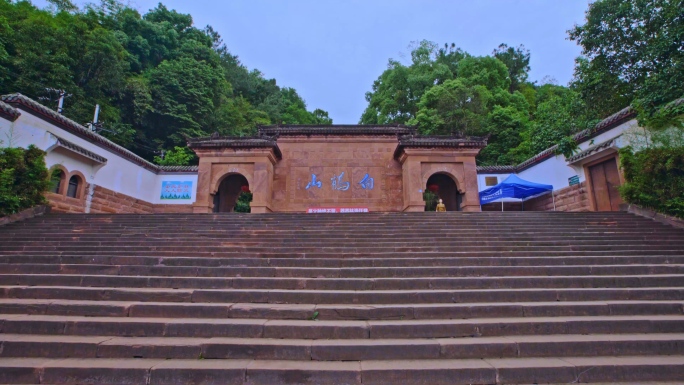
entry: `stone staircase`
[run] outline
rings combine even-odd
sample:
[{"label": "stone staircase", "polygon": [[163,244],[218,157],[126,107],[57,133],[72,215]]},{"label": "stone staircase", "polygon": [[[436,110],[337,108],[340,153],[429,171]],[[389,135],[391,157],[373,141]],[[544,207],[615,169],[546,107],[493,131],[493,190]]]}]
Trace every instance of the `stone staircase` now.
[{"label": "stone staircase", "polygon": [[209,215],[51,215],[0,227],[0,383],[7,384],[471,384],[612,383],[631,384],[684,382],[684,231],[625,213],[498,212],[494,213],[424,213]]}]

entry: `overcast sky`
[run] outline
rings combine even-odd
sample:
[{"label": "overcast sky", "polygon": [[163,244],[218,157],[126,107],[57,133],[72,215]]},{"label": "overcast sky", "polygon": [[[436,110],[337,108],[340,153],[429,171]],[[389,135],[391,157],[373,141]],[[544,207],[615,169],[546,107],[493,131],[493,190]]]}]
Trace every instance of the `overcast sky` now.
[{"label": "overcast sky", "polygon": [[[411,42],[426,39],[440,44],[453,43],[473,55],[487,55],[502,42],[515,47],[521,43],[531,51],[531,80],[539,81],[548,75],[564,86],[572,77],[575,56],[579,56],[580,48],[567,39],[567,31],[576,24],[582,24],[589,0],[334,0],[164,0],[165,5],[182,13],[190,13],[199,28],[210,25],[221,34],[228,48],[250,69],[257,68],[269,78],[276,78],[279,86],[292,87],[305,99],[310,110],[321,108],[328,111],[336,124],[357,123],[366,105],[364,95],[386,67],[389,58],[408,60]],[[157,5],[158,0],[134,0],[129,3],[143,13]],[[41,6],[47,3],[43,0],[34,0],[34,4]],[[77,5],[92,2],[76,0]]]}]

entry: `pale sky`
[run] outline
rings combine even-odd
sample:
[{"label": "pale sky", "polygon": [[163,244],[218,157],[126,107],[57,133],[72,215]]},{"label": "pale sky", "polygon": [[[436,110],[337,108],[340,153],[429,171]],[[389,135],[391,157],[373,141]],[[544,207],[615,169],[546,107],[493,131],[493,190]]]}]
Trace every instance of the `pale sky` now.
[{"label": "pale sky", "polygon": [[[329,112],[335,124],[357,123],[367,104],[364,95],[386,67],[389,58],[408,61],[411,42],[426,39],[440,44],[453,43],[473,55],[487,55],[502,42],[514,47],[522,44],[531,51],[531,80],[538,81],[549,75],[563,86],[572,79],[575,58],[580,54],[580,47],[567,39],[567,30],[584,22],[584,14],[591,0],[286,0],[237,0],[221,1],[199,0],[164,0],[164,4],[169,8],[192,15],[196,26],[200,28],[210,25],[221,34],[228,48],[250,69],[257,68],[268,78],[275,78],[280,86],[295,88],[305,100],[309,109],[321,108]],[[157,5],[159,0],[133,0],[129,4],[143,13]],[[34,4],[41,6],[47,1],[35,0]],[[75,1],[81,5],[91,1]]]}]

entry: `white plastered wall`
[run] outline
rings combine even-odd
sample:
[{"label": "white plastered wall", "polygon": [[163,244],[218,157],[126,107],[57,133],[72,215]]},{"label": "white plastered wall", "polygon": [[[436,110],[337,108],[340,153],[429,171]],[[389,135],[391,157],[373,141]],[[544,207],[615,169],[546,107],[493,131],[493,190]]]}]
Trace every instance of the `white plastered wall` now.
[{"label": "white plastered wall", "polygon": [[[84,174],[88,183],[103,187],[150,203],[179,204],[190,204],[195,201],[197,178],[197,174],[177,173],[166,173],[158,174],[124,158],[117,153],[83,139],[25,111],[21,111],[21,116],[13,123],[0,118],[0,139],[8,146],[6,138],[12,131],[12,146],[27,148],[31,143],[44,150],[53,149],[56,141],[55,135],[64,139],[107,159],[107,163],[102,166],[91,160],[76,153],[58,147],[46,154],[46,164],[48,168],[58,164],[63,166],[70,172],[77,170]],[[164,180],[173,181],[193,181],[192,200],[161,200],[161,185]]]},{"label": "white plastered wall", "polygon": [[[562,189],[569,186],[569,178],[577,175],[582,183],[586,179],[583,168],[580,166],[573,167],[568,165],[566,159],[563,155],[555,155],[516,174],[522,179],[537,183],[553,185],[554,190]],[[616,147],[620,148],[644,139],[643,129],[639,127],[636,120],[633,119],[602,133],[591,139],[578,144],[580,151],[614,138],[619,137],[616,141]],[[488,188],[485,184],[485,177],[490,176],[497,176],[499,184],[511,174],[484,174],[478,174],[478,186],[479,192]]]}]

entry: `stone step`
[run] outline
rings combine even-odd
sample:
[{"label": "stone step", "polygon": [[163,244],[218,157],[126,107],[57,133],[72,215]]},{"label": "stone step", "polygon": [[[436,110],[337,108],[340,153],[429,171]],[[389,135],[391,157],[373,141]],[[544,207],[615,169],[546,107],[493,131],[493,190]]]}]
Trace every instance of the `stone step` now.
[{"label": "stone step", "polygon": [[381,340],[392,339],[487,337],[531,335],[588,334],[684,333],[684,315],[557,317],[488,318],[440,320],[371,320],[367,321],[325,320],[213,319],[177,318],[171,319],[155,318],[93,317],[9,314],[0,314],[3,334],[62,335],[87,336],[142,337],[209,337],[303,339],[315,340],[376,339]]},{"label": "stone step", "polygon": [[336,362],[262,360],[215,360],[97,359],[0,358],[0,382],[11,384],[127,384],[143,384],[156,385],[187,384],[220,385],[241,384],[249,385],[264,384],[278,385],[285,384],[347,384],[352,385],[419,384],[442,385],[478,384],[595,383],[606,382],[621,383],[643,381],[671,381],[680,380],[684,365],[684,356],[657,356],[530,358],[511,358],[495,359],[364,361]]},{"label": "stone step", "polygon": [[[420,252],[409,251],[403,252],[311,252],[290,252],[286,253],[277,251],[263,252],[242,251],[238,252],[205,252],[199,247],[192,252],[158,251],[143,251],[134,253],[135,257],[157,258],[161,259],[170,258],[214,258],[233,259],[237,258],[272,259],[278,258],[285,259],[327,259],[331,258],[344,259],[424,258],[505,258],[528,257],[581,257],[585,256],[598,257],[610,257],[633,256],[645,257],[656,256],[683,256],[684,251],[679,249],[665,250],[596,250],[576,251],[570,250],[552,251],[542,248],[532,251],[514,251],[496,252],[462,251],[454,250],[450,251]],[[17,251],[8,251],[0,252],[0,255],[12,257],[27,254],[34,256],[97,257],[131,257],[130,252],[113,250],[107,251],[35,251],[31,252]]]},{"label": "stone step", "polygon": [[[179,257],[109,256],[37,255],[0,255],[0,269],[6,273],[30,270],[37,273],[56,273],[78,268],[71,265],[102,265],[163,266],[206,267],[287,267],[320,268],[389,267],[431,267],[440,266],[444,267],[507,266],[588,266],[599,265],[603,266],[618,265],[652,265],[663,264],[684,265],[684,251],[681,255],[625,256],[579,256],[557,257],[491,257],[487,258],[457,257],[432,257],[417,255],[413,257],[358,258],[252,258]],[[21,265],[31,266],[26,268],[16,267]],[[68,269],[59,265],[69,265]]]},{"label": "stone step", "polygon": [[591,222],[622,221],[627,222],[634,221],[648,223],[655,223],[651,219],[622,212],[560,212],[556,213],[548,212],[498,212],[461,213],[455,212],[438,214],[425,212],[421,213],[385,213],[381,215],[375,215],[368,213],[360,216],[342,215],[303,215],[299,213],[279,213],[261,214],[257,217],[253,215],[242,215],[238,213],[220,213],[211,215],[179,213],[175,215],[155,214],[156,215],[142,214],[137,216],[126,214],[85,215],[53,213],[36,218],[36,223],[57,223],[62,222],[73,223],[104,224],[141,223],[161,224],[176,223],[188,223],[194,220],[199,223],[237,224],[249,222],[265,226],[275,224],[290,223],[288,224],[305,223],[345,224],[354,223],[360,224],[379,223],[396,224],[409,223],[482,222],[503,222],[521,220],[551,220],[562,222],[582,221]]},{"label": "stone step", "polygon": [[408,304],[380,305],[327,304],[209,303],[136,302],[126,301],[43,299],[6,299],[0,299],[0,314],[58,315],[81,316],[170,318],[243,318],[307,320],[314,318],[320,320],[390,320],[437,319],[500,318],[577,316],[642,315],[684,315],[684,299],[677,301],[593,301],[476,303]]},{"label": "stone step", "polygon": [[42,229],[52,228],[59,229],[73,229],[108,228],[128,231],[133,230],[157,228],[172,229],[192,229],[197,228],[206,229],[246,231],[250,229],[258,231],[271,231],[276,230],[291,231],[295,229],[309,229],[330,230],[336,228],[351,229],[355,228],[384,229],[390,230],[403,228],[428,229],[437,229],[459,227],[470,229],[481,227],[502,227],[507,226],[514,230],[517,226],[528,227],[552,223],[562,227],[581,227],[585,226],[609,228],[634,227],[673,229],[672,227],[652,220],[636,217],[594,218],[589,217],[569,219],[562,216],[554,218],[545,217],[487,218],[483,219],[471,218],[460,219],[450,218],[442,219],[419,215],[413,219],[405,218],[393,218],[389,220],[350,221],[344,222],[327,220],[305,221],[300,218],[267,222],[261,222],[256,218],[240,221],[213,220],[192,215],[181,218],[164,218],[154,215],[142,219],[123,221],[119,218],[110,216],[106,222],[96,222],[86,218],[82,220],[70,217],[60,221],[54,220],[54,216],[46,217],[44,221],[39,217],[31,220],[30,224],[18,222],[7,225],[11,232],[28,227]]},{"label": "stone step", "polygon": [[[516,274],[496,275],[498,273],[478,275],[482,273],[467,271],[467,275],[474,274],[478,276],[460,276],[456,274],[450,277],[355,278],[311,278],[287,277],[218,277],[117,275],[112,266],[99,266],[75,265],[76,269],[68,268],[68,273],[56,274],[37,274],[36,270],[18,264],[17,274],[0,274],[0,280],[4,285],[27,286],[54,286],[144,288],[203,289],[226,289],[335,290],[357,290],[361,291],[378,290],[509,289],[544,288],[623,288],[666,287],[684,286],[684,275],[649,273],[650,268],[645,269],[642,275],[607,275],[603,276],[587,275],[551,276],[510,276]],[[574,273],[574,269],[567,269],[569,273]],[[181,276],[188,272],[181,271]]]},{"label": "stone step", "polygon": [[520,302],[580,301],[651,300],[675,301],[684,298],[684,287],[620,288],[571,288],[483,289],[445,290],[441,289],[427,290],[381,290],[369,291],[334,290],[224,289],[195,289],[92,287],[49,286],[0,286],[0,298],[43,299],[101,300],[153,302],[263,303],[308,304],[388,304]]},{"label": "stone step", "polygon": [[184,218],[164,218],[154,215],[142,219],[123,221],[115,217],[109,217],[109,221],[103,222],[96,222],[88,219],[80,220],[68,217],[63,221],[33,219],[30,224],[19,222],[8,225],[10,229],[20,229],[29,226],[41,229],[52,227],[71,229],[104,228],[132,230],[157,228],[170,229],[191,229],[195,228],[220,230],[224,229],[235,230],[251,229],[261,231],[269,231],[281,229],[289,231],[295,228],[329,230],[335,228],[369,228],[377,230],[381,228],[393,229],[406,228],[426,229],[433,228],[438,229],[448,227],[463,227],[467,229],[478,227],[500,228],[506,226],[513,228],[517,226],[530,227],[553,223],[561,227],[580,227],[585,226],[609,228],[632,227],[657,228],[669,228],[665,224],[643,218],[633,217],[593,218],[589,217],[569,219],[562,216],[554,218],[544,217],[488,218],[482,219],[472,218],[460,219],[456,218],[434,219],[428,216],[419,215],[413,219],[407,218],[393,218],[389,220],[351,221],[344,222],[327,220],[305,221],[300,218],[289,220],[282,219],[277,221],[262,222],[255,218],[242,221],[234,221],[214,220],[191,215]]},{"label": "stone step", "polygon": [[[340,239],[333,241],[323,241],[315,240],[311,241],[290,239],[286,242],[269,242],[257,239],[251,242],[240,240],[215,239],[215,245],[228,244],[232,247],[254,248],[277,247],[291,248],[296,247],[301,249],[318,248],[346,247],[351,243],[356,247],[369,246],[373,248],[422,247],[468,247],[476,245],[489,246],[544,246],[564,246],[577,244],[577,240],[567,239],[543,240],[502,240],[482,239],[478,240],[470,238],[466,240],[441,240],[399,241],[362,240]],[[97,241],[76,240],[42,241],[22,241],[12,240],[3,242],[1,250],[17,250],[19,246],[28,249],[30,242],[39,242],[41,247],[54,247],[58,248],[69,247],[75,248],[110,247],[121,245],[121,240]],[[653,245],[684,246],[684,237],[677,239],[664,239],[658,238],[646,240],[629,238],[619,239],[611,239],[581,240],[583,247],[611,244],[630,245]],[[181,240],[175,239],[149,239],[137,241],[131,240],[126,241],[126,247],[176,247],[197,246],[198,242],[194,240]],[[203,244],[209,244],[210,240],[204,240]]]},{"label": "stone step", "polygon": [[[181,266],[119,265],[88,265],[0,264],[0,275],[8,275],[7,279],[22,279],[11,275],[41,274],[78,275],[73,277],[54,278],[55,282],[60,279],[79,286],[79,276],[91,282],[107,279],[95,277],[90,278],[86,275],[111,275],[131,277],[131,283],[134,277],[187,277],[224,278],[222,279],[254,277],[307,278],[317,279],[330,278],[364,278],[368,280],[396,278],[421,278],[428,277],[445,282],[444,278],[462,278],[557,276],[578,277],[605,277],[625,276],[678,275],[684,274],[684,265],[672,264],[590,265],[552,266],[463,266],[359,267],[342,268],[316,267],[271,267],[261,266],[231,267],[227,266],[205,267]],[[27,276],[23,279],[30,280],[31,284],[41,284],[35,277]]]},{"label": "stone step", "polygon": [[629,238],[647,241],[651,239],[681,239],[682,229],[646,229],[639,227],[628,229],[607,229],[555,228],[545,229],[541,226],[536,228],[498,229],[465,229],[456,227],[452,229],[432,230],[399,229],[394,231],[380,232],[376,230],[358,228],[346,230],[337,229],[333,231],[284,231],[239,233],[239,231],[190,229],[186,231],[178,230],[152,229],[137,231],[119,232],[112,229],[90,229],[86,232],[81,230],[65,231],[57,231],[33,229],[31,233],[20,231],[3,233],[0,238],[3,242],[12,240],[21,241],[87,240],[94,241],[128,240],[126,241],[179,239],[215,241],[236,240],[274,242],[293,242],[293,237],[306,241],[322,241],[329,242],[342,239],[352,239],[360,241],[368,241],[374,239],[392,241],[392,237],[398,237],[402,240],[421,241],[427,240],[446,241],[455,239],[466,240],[496,240],[517,241],[540,240],[595,240],[599,238],[614,239],[622,239]]},{"label": "stone step", "polygon": [[[637,245],[604,242],[599,244],[562,244],[537,246],[533,244],[509,244],[503,243],[499,245],[468,245],[453,247],[460,252],[496,253],[519,252],[547,252],[552,256],[554,252],[603,251],[615,252],[628,251],[638,251],[650,253],[672,250],[684,251],[684,243],[676,242],[662,242],[655,244],[641,243]],[[281,253],[325,253],[329,254],[346,253],[425,253],[442,251],[444,247],[436,245],[394,246],[360,246],[350,242],[350,246],[325,246],[321,247],[301,246],[244,246],[231,244],[223,246],[217,245],[202,245],[200,250],[204,253],[241,253],[245,252],[260,253],[276,252]],[[116,245],[102,246],[45,246],[36,243],[24,245],[10,246],[0,245],[0,253],[11,252],[63,252],[67,251],[75,254],[84,252],[99,255],[118,255],[122,254],[133,255],[140,253],[160,253],[191,254],[197,252],[199,245],[187,246],[160,245],[142,246]]]},{"label": "stone step", "polygon": [[303,240],[323,240],[328,241],[343,238],[351,238],[362,241],[375,239],[380,235],[389,238],[398,236],[411,240],[445,240],[453,238],[454,232],[458,232],[460,238],[516,240],[543,239],[596,239],[604,237],[621,239],[627,237],[646,240],[656,238],[681,238],[682,230],[674,228],[664,229],[638,227],[621,229],[592,229],[572,228],[566,229],[540,226],[532,229],[515,228],[500,230],[454,228],[427,230],[403,229],[381,232],[376,230],[360,228],[345,230],[325,231],[281,230],[269,232],[260,231],[200,230],[196,228],[185,231],[180,230],[150,229],[135,231],[117,231],[110,229],[67,230],[33,229],[31,233],[24,231],[8,231],[0,234],[2,240],[30,240],[39,241],[72,239],[87,240],[109,240],[174,239],[183,238],[189,235],[208,240],[242,239],[247,240],[272,241],[292,241],[293,236]]},{"label": "stone step", "polygon": [[[317,340],[250,338],[118,337],[104,336],[68,336],[0,334],[0,357],[71,358],[98,358],[225,359],[289,360],[308,361],[416,360],[504,358],[595,356],[676,355],[684,352],[684,334],[627,334],[559,335],[424,339],[386,339],[381,341],[366,339],[332,340]],[[557,349],[560,344],[564,349]]]},{"label": "stone step", "polygon": [[[545,228],[552,234],[559,234],[564,231],[570,233],[576,231],[582,234],[592,231],[609,233],[634,232],[640,229],[647,233],[663,231],[674,234],[681,231],[676,228],[654,222],[631,222],[589,223],[581,222],[569,223],[537,220],[526,222],[517,220],[509,223],[445,222],[434,223],[420,222],[413,225],[377,224],[317,224],[303,225],[283,223],[265,227],[252,222],[233,225],[227,225],[213,222],[205,223],[193,221],[185,225],[167,224],[168,225],[153,224],[118,225],[110,224],[54,223],[46,224],[32,223],[30,228],[42,236],[65,235],[96,234],[103,230],[108,230],[113,234],[132,236],[146,233],[155,232],[161,236],[168,234],[174,235],[191,233],[209,236],[214,235],[271,235],[300,233],[305,235],[362,234],[367,232],[381,234],[391,234],[410,231],[414,234],[423,234],[428,236],[445,235],[457,230],[468,233],[501,234],[507,235],[528,232]],[[26,226],[17,226],[11,224],[6,226],[7,234],[25,235]]]}]

